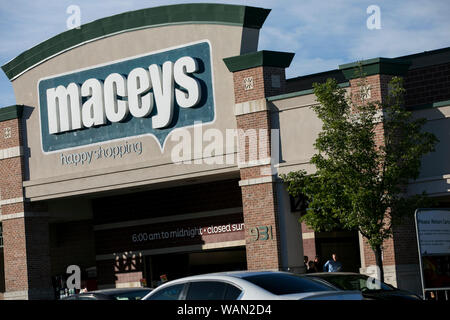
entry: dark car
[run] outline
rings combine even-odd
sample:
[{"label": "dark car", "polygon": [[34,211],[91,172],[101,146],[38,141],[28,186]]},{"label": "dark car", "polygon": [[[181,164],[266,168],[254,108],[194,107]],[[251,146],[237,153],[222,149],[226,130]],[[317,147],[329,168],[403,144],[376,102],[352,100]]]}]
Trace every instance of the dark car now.
[{"label": "dark car", "polygon": [[390,285],[373,278],[366,275],[355,273],[333,272],[326,272],[322,273],[313,273],[305,275],[333,286],[341,290],[356,290],[361,291],[365,299],[386,300],[422,300],[419,296],[407,291],[398,289]]},{"label": "dark car", "polygon": [[66,297],[60,300],[140,300],[154,289],[150,288],[138,288],[119,288],[98,290],[94,291],[77,294]]}]

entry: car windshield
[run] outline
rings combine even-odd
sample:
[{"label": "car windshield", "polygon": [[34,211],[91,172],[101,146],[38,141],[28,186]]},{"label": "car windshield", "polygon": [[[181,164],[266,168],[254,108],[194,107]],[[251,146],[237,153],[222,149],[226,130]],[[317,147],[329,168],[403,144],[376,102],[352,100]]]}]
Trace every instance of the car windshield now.
[{"label": "car windshield", "polygon": [[330,283],[338,288],[342,290],[356,290],[360,291],[371,290],[381,290],[390,291],[394,289],[386,284],[374,278],[363,275],[327,275],[320,276],[315,275],[312,277],[318,277]]},{"label": "car windshield", "polygon": [[337,290],[332,287],[305,277],[299,276],[292,274],[277,273],[275,274],[266,274],[250,275],[241,278],[252,283],[274,294],[279,295],[291,294],[308,292],[327,291],[332,291]]}]

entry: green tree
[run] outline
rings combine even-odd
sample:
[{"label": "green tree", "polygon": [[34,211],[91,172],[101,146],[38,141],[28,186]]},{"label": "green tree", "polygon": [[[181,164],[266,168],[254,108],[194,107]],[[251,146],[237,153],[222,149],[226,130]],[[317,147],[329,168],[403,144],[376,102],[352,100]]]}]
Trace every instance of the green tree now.
[{"label": "green tree", "polygon": [[[438,139],[431,133],[422,131],[426,119],[414,119],[411,113],[404,108],[402,78],[394,77],[389,84],[389,95],[385,102],[371,102],[367,100],[367,81],[363,75],[359,84],[360,92],[355,96],[348,97],[345,90],[339,87],[335,80],[329,79],[323,84],[314,83],[314,93],[319,104],[312,108],[324,125],[314,145],[318,153],[313,156],[310,162],[316,166],[316,172],[308,175],[304,170],[293,172],[281,176],[287,186],[288,192],[293,196],[304,195],[307,205],[306,213],[300,218],[316,231],[329,231],[337,229],[358,230],[371,246],[381,273],[381,280],[384,280],[382,261],[382,246],[384,241],[392,236],[392,226],[403,216],[414,213],[414,209],[430,201],[424,193],[408,197],[405,193],[407,183],[418,178],[422,156],[433,151]],[[381,135],[376,133],[379,129],[384,129],[384,144],[376,139]]]}]

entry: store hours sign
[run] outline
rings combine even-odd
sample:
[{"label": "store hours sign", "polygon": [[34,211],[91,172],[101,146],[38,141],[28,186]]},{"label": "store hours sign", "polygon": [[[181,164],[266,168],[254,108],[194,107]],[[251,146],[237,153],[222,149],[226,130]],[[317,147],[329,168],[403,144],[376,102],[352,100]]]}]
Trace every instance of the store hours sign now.
[{"label": "store hours sign", "polygon": [[38,84],[42,148],[45,153],[135,136],[150,135],[156,138],[162,148],[169,133],[175,129],[194,125],[194,122],[208,123],[214,121],[215,115],[210,44],[206,40],[200,42],[148,54],[47,78],[41,79]]},{"label": "store hours sign", "polygon": [[245,242],[245,229],[242,212],[224,215],[198,218],[194,219],[146,224],[141,223],[120,228],[107,229],[97,229],[94,234],[97,251],[98,254],[107,254],[115,252],[126,252],[140,250],[150,250],[164,248],[196,245],[201,246],[222,243],[238,243],[235,245],[243,245]]}]

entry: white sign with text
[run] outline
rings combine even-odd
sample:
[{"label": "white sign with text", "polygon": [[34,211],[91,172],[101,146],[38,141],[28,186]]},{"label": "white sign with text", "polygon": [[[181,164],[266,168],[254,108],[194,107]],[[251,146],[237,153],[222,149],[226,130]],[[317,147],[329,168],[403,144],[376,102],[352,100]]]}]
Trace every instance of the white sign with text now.
[{"label": "white sign with text", "polygon": [[420,251],[421,255],[446,255],[450,254],[450,210],[442,209],[418,209],[416,215],[416,219]]}]

